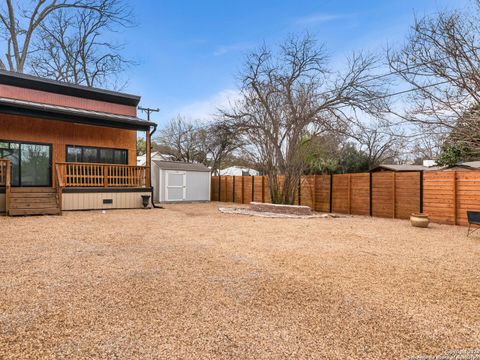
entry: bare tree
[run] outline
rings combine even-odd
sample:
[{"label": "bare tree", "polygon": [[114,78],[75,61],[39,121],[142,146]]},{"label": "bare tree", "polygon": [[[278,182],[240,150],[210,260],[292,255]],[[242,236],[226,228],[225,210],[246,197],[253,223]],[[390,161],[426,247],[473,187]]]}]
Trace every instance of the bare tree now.
[{"label": "bare tree", "polygon": [[[306,167],[306,154],[307,148],[302,141],[306,133],[317,134],[326,129],[332,129],[338,126],[347,126],[350,120],[350,110],[357,109],[373,113],[381,110],[384,106],[381,96],[380,84],[369,74],[375,59],[358,54],[349,59],[347,70],[343,73],[331,74],[327,67],[328,62],[323,47],[319,47],[313,38],[307,35],[303,37],[290,37],[280,47],[277,53],[265,46],[248,56],[245,68],[241,76],[241,100],[236,103],[233,110],[224,110],[223,115],[234,129],[253,147],[258,155],[258,159],[269,179],[272,202],[292,204],[299,179]],[[284,177],[284,181],[279,181],[280,174]]]},{"label": "bare tree", "polygon": [[199,143],[198,124],[187,120],[179,114],[176,118],[171,120],[164,128],[160,129],[158,139],[159,145],[164,147],[164,149],[171,149],[167,152],[174,157],[176,161],[181,161],[189,163],[195,162],[199,155],[199,151],[200,147]]},{"label": "bare tree", "polygon": [[394,163],[400,156],[402,152],[406,150],[406,142],[403,136],[403,131],[386,120],[378,119],[374,119],[368,123],[362,122],[358,122],[351,129],[348,136],[353,139],[358,145],[359,150],[364,152],[368,161],[368,168],[370,169],[383,163]]},{"label": "bare tree", "polygon": [[131,62],[124,58],[121,53],[123,45],[113,43],[104,39],[104,35],[110,32],[114,26],[126,27],[131,23],[128,9],[124,7],[120,0],[110,0],[104,1],[99,9],[80,9],[72,13],[63,9],[56,12],[40,25],[38,40],[34,43],[32,55],[29,64],[33,72],[39,76],[51,78],[62,81],[90,86],[110,86],[116,89],[120,89],[122,84],[115,82],[120,74]]},{"label": "bare tree", "polygon": [[[0,15],[1,35],[6,42],[5,62],[0,59],[0,67],[13,71],[24,72],[28,62],[29,57],[33,51],[32,46],[38,34],[39,29],[45,31],[45,23],[52,15],[62,11],[83,11],[83,13],[92,15],[94,19],[98,19],[100,13],[102,19],[108,19],[112,23],[125,20],[129,17],[127,8],[123,6],[119,0],[64,0],[60,1],[56,0],[36,0],[22,6],[10,0],[6,0],[0,8]],[[94,25],[90,24],[86,28],[94,29]],[[82,32],[86,36],[88,31]]]},{"label": "bare tree", "polygon": [[480,125],[479,114],[472,110],[479,108],[480,102],[480,2],[476,0],[474,8],[469,12],[456,11],[439,13],[433,16],[427,16],[416,20],[405,45],[399,50],[390,50],[388,56],[390,67],[405,82],[415,90],[409,97],[410,107],[406,113],[398,115],[411,122],[423,125],[421,129],[436,136],[455,130],[455,141],[461,141],[476,147],[480,147],[479,137],[480,133]]},{"label": "bare tree", "polygon": [[234,129],[231,128],[228,123],[221,121],[217,121],[212,124],[204,126],[198,130],[198,138],[200,142],[200,149],[199,154],[202,154],[198,160],[208,166],[209,166],[213,174],[216,174],[221,168],[223,161],[234,152],[244,145],[237,135]]},{"label": "bare tree", "polygon": [[242,144],[234,130],[226,123],[222,121],[217,121],[212,123],[204,124],[194,121],[190,121],[179,115],[168,123],[159,133],[159,145],[163,147],[164,151],[170,155],[174,156],[177,161],[202,163],[211,168],[213,174],[218,171],[224,159],[242,146]]}]

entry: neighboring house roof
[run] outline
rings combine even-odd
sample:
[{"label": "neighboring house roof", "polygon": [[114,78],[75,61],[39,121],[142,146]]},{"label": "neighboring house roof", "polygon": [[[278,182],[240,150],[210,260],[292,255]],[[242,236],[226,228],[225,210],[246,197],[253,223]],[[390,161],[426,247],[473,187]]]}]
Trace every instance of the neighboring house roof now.
[{"label": "neighboring house roof", "polygon": [[0,84],[10,85],[29,89],[38,90],[65,95],[75,96],[77,97],[108,102],[132,106],[137,106],[140,100],[139,96],[118,92],[62,82],[54,80],[42,78],[35,76],[18,73],[5,70],[0,70]]},{"label": "neighboring house roof", "polygon": [[248,168],[244,168],[237,166],[233,166],[223,169],[222,168],[219,172],[221,176],[246,176],[244,175],[251,176],[258,176],[259,174],[258,170]]},{"label": "neighboring house roof", "polygon": [[448,170],[452,171],[456,170],[463,171],[471,171],[480,170],[480,161],[471,161],[467,162],[460,162],[444,170]]},{"label": "neighboring house roof", "polygon": [[[165,154],[163,154],[157,151],[158,152],[152,152],[151,154],[151,158],[153,162],[153,160],[168,161],[175,161],[175,157],[171,155]],[[137,157],[137,165],[142,166],[146,165],[146,154],[138,156]]]},{"label": "neighboring house roof", "polygon": [[0,112],[18,115],[22,115],[33,116],[47,119],[103,126],[142,130],[147,130],[156,123],[151,122],[132,116],[115,114],[82,109],[34,102],[0,97]]},{"label": "neighboring house roof", "polygon": [[473,169],[480,170],[480,161],[471,161],[467,162],[463,162],[456,165],[458,166],[461,166]]},{"label": "neighboring house roof", "polygon": [[409,164],[402,165],[386,164],[382,164],[370,170],[370,172],[387,171],[403,172],[416,171],[436,171],[441,170],[444,168],[436,166],[428,167],[421,165],[407,165]]},{"label": "neighboring house roof", "polygon": [[191,171],[204,172],[208,172],[212,171],[209,168],[202,164],[196,163],[189,163],[174,161],[170,161],[152,160],[154,164],[165,170]]}]

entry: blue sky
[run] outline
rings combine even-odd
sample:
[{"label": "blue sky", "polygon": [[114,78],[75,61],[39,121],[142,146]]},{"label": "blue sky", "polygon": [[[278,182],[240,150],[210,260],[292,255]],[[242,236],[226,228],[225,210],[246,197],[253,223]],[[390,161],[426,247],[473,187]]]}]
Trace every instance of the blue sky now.
[{"label": "blue sky", "polygon": [[365,0],[361,1],[347,0],[297,0],[293,1],[253,0],[205,0],[201,1],[161,0],[157,1],[135,0],[132,4],[138,26],[123,32],[120,36],[126,42],[125,55],[139,63],[126,74],[130,81],[124,91],[142,95],[142,106],[161,107],[161,114],[153,117],[161,125],[178,113],[191,118],[208,119],[217,106],[227,105],[227,98],[234,96],[237,85],[236,77],[241,67],[245,54],[264,42],[275,46],[288,34],[308,31],[325,44],[332,61],[332,67],[338,66],[342,59],[352,51],[365,50],[379,52],[389,43],[395,45],[402,41],[415,14],[419,16],[447,8],[462,7],[469,4],[469,0]]}]

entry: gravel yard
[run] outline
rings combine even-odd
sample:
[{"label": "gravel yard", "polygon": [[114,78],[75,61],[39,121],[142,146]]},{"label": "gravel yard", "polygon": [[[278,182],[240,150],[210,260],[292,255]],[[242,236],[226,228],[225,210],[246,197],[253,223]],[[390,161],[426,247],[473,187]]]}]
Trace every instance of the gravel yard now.
[{"label": "gravel yard", "polygon": [[409,356],[446,353],[450,350],[480,348],[480,234],[466,238],[466,228],[438,225],[425,229],[412,228],[407,221],[358,217],[318,219],[270,219],[218,213],[219,204],[169,205],[166,209],[99,212],[69,212],[60,217],[0,218],[0,359],[34,358],[257,359],[299,358],[332,359],[403,359]]}]

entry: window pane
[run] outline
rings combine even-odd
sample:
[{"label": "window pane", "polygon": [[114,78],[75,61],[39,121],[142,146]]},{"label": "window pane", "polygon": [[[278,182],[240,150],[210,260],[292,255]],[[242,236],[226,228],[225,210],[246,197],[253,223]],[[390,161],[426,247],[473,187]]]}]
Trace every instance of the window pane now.
[{"label": "window pane", "polygon": [[66,161],[69,162],[81,162],[81,155],[82,149],[77,147],[67,147],[67,156]]},{"label": "window pane", "polygon": [[125,150],[115,150],[115,164],[128,164],[127,153],[127,151]]},{"label": "window pane", "polygon": [[50,186],[50,147],[45,145],[22,144],[21,149],[21,182],[22,186]]},{"label": "window pane", "polygon": [[100,162],[103,163],[113,164],[114,162],[114,151],[111,149],[100,149]]},{"label": "window pane", "polygon": [[99,160],[97,154],[97,149],[95,148],[83,148],[83,156],[82,161],[86,163],[95,163],[99,162]]}]

